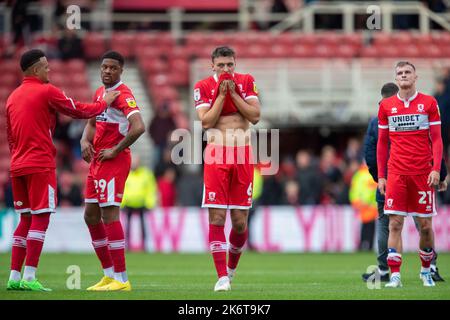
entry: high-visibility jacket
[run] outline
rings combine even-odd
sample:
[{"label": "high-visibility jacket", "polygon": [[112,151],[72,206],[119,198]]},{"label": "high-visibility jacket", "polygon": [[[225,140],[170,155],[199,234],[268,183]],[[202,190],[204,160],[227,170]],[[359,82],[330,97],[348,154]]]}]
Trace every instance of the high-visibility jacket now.
[{"label": "high-visibility jacket", "polygon": [[352,178],[349,194],[349,199],[352,205],[357,211],[362,222],[365,223],[370,222],[376,219],[378,215],[377,207],[376,196],[377,183],[373,181],[373,180],[369,172],[368,168],[364,163],[355,173]]},{"label": "high-visibility jacket", "polygon": [[141,166],[134,170],[131,170],[126,181],[121,207],[138,208],[144,208],[151,209],[155,207],[157,203],[157,185],[155,177],[153,172],[145,167]]}]

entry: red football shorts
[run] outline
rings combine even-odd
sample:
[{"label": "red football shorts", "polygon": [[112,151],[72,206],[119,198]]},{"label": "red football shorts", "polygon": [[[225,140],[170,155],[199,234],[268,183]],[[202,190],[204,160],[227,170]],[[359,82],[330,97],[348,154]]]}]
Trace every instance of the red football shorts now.
[{"label": "red football shorts", "polygon": [[207,208],[234,209],[249,209],[252,205],[253,177],[253,172],[254,168],[252,158],[252,151],[251,146],[231,147],[209,144],[205,147],[204,166],[204,185],[202,207]]},{"label": "red football shorts", "polygon": [[121,152],[115,159],[100,162],[95,159],[91,164],[90,167],[86,182],[85,195],[85,203],[98,203],[100,207],[113,206],[120,206],[123,196],[124,188],[126,180],[130,171],[131,159],[130,153],[126,152]]},{"label": "red football shorts", "polygon": [[417,175],[406,175],[388,174],[385,199],[384,214],[394,214],[406,216],[409,215],[421,217],[431,217],[436,215],[435,194],[434,188],[428,186],[427,181],[429,174]]},{"label": "red football shorts", "polygon": [[56,174],[54,169],[50,169],[43,172],[35,173],[19,176],[12,177],[12,189],[14,201],[14,208],[17,213],[26,213],[31,212],[31,214],[48,213],[56,213],[57,195],[57,191]]}]

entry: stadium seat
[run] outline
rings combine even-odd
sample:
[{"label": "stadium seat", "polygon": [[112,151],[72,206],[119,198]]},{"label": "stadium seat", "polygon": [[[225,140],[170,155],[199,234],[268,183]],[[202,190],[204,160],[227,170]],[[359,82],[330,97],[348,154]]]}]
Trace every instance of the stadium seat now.
[{"label": "stadium seat", "polygon": [[125,59],[132,58],[135,56],[135,50],[134,52],[136,40],[135,33],[123,32],[115,32],[112,34],[111,41],[111,49],[119,52],[123,55]]},{"label": "stadium seat", "polygon": [[314,45],[309,44],[305,43],[304,44],[298,43],[300,44],[296,44],[291,50],[291,53],[293,57],[303,58],[306,57],[310,57],[314,55]]},{"label": "stadium seat", "polygon": [[98,59],[104,54],[107,49],[107,45],[106,40],[102,33],[92,32],[88,32],[90,33],[87,33],[83,40],[83,46],[86,58],[91,59]]},{"label": "stadium seat", "polygon": [[10,87],[16,87],[20,82],[18,81],[20,81],[16,74],[12,74],[3,72],[1,73],[0,74],[0,86],[9,88]]},{"label": "stadium seat", "polygon": [[[85,72],[86,70],[86,64],[84,60],[80,59],[72,59],[65,62],[65,66],[66,70],[65,71],[66,73],[70,73]],[[101,56],[97,58],[98,60]]]}]

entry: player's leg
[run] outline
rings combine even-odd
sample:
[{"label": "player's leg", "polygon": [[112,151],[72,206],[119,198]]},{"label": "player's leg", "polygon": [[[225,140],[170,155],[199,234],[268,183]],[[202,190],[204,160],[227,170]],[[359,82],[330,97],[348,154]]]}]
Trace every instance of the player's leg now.
[{"label": "player's leg", "polygon": [[402,262],[402,233],[404,221],[404,217],[408,215],[408,198],[407,177],[393,174],[388,174],[386,190],[384,214],[389,215],[389,227],[387,263],[391,272],[390,282],[385,286],[394,288],[402,286],[400,273],[400,269]]},{"label": "player's leg", "polygon": [[[431,275],[434,281],[445,281],[440,275],[438,270],[437,263],[437,258],[438,254],[435,250],[434,241],[434,233],[432,230],[432,240],[433,246],[432,244],[433,257],[431,261],[430,267]],[[417,216],[413,216],[414,220],[415,226],[418,232],[420,233],[420,227]]]},{"label": "player's leg", "polygon": [[91,238],[91,242],[95,252],[101,264],[103,271],[103,277],[95,284],[87,288],[88,291],[96,291],[97,288],[107,285],[114,279],[114,270],[111,256],[108,247],[108,239],[105,226],[101,218],[101,212],[98,203],[90,203],[86,202],[85,205],[84,219],[89,231]]},{"label": "player's leg", "polygon": [[105,227],[101,217],[101,212],[98,203],[97,193],[93,177],[89,174],[86,181],[85,196],[85,204],[84,219],[89,231],[91,238],[91,242],[95,252],[101,264],[104,274],[100,281],[93,285],[88,287],[87,290],[92,291],[96,291],[97,288],[109,284],[114,278],[114,272],[113,265],[108,246],[108,240]]},{"label": "player's leg", "polygon": [[26,290],[39,291],[52,291],[42,286],[36,278],[36,273],[40,257],[44,243],[47,229],[49,224],[51,213],[56,213],[56,174],[54,170],[32,174],[27,176],[27,184],[29,191],[29,197],[32,217],[30,226],[27,237],[27,251],[23,278],[21,284],[22,288]]},{"label": "player's leg", "polygon": [[11,261],[10,276],[7,285],[7,290],[20,290],[21,271],[26,255],[26,240],[31,223],[31,216],[26,184],[25,177],[12,177],[12,187],[15,209],[16,213],[20,214],[20,220],[14,232],[13,237],[11,253]]},{"label": "player's leg", "polygon": [[417,221],[419,225],[419,233],[420,237],[419,246],[419,255],[421,262],[421,268],[420,277],[423,281],[424,286],[435,286],[434,282],[432,278],[430,265],[434,255],[433,248],[432,250],[433,242],[432,217],[427,218],[423,217],[417,217]]},{"label": "player's leg", "polygon": [[377,202],[379,216],[377,221],[378,225],[377,232],[378,258],[377,256],[378,266],[379,270],[382,281],[387,281],[389,277],[389,268],[387,264],[388,247],[387,245],[389,234],[389,217],[384,214],[384,202]]},{"label": "player's leg", "polygon": [[110,284],[107,290],[124,290],[129,291],[131,288],[126,270],[125,251],[125,238],[123,228],[120,219],[120,207],[118,206],[113,205],[109,206],[101,207],[102,217],[103,222],[104,222],[108,239],[109,250],[114,267],[114,277],[115,281]]},{"label": "player's leg", "polygon": [[227,273],[227,258],[226,254],[227,250],[227,244],[224,229],[227,209],[208,208],[209,216],[209,239],[210,249],[217,274],[218,280],[215,286],[215,291],[227,291],[231,289]]},{"label": "player's leg", "polygon": [[120,207],[124,190],[125,183],[130,169],[131,158],[129,154],[122,152],[115,159],[99,163],[95,175],[97,182],[97,191],[102,220],[104,224],[106,234],[108,241],[108,247],[114,269],[114,280],[109,284],[97,289],[103,291],[127,291],[131,290],[131,286],[127,276],[125,258],[125,237],[123,227],[120,220]]},{"label": "player's leg", "polygon": [[229,239],[230,243],[228,253],[228,275],[231,280],[233,278],[244,246],[248,238],[248,220],[249,210],[252,206],[253,190],[253,182],[254,168],[252,160],[251,150],[250,146],[233,147],[236,155],[236,162],[233,168],[229,192],[229,207],[231,211],[232,228],[230,232]]},{"label": "player's leg", "polygon": [[215,267],[218,276],[218,280],[214,289],[216,291],[227,291],[231,289],[230,283],[227,274],[226,258],[227,244],[224,229],[225,222],[228,205],[228,187],[230,183],[229,176],[230,166],[224,163],[223,159],[225,151],[225,147],[208,144],[205,150],[204,179],[204,186],[202,204],[202,208],[208,208],[209,218],[209,229],[208,234],[210,249]]},{"label": "player's leg", "polygon": [[409,189],[411,202],[411,208],[410,210],[415,219],[419,233],[419,255],[421,262],[421,268],[420,277],[423,281],[423,285],[429,287],[435,285],[431,275],[430,265],[434,255],[433,246],[434,238],[432,226],[432,216],[437,214],[435,207],[435,190],[428,186],[428,174],[423,175],[412,176],[409,183],[410,187]]},{"label": "player's leg", "polygon": [[231,282],[235,274],[238,263],[245,244],[248,238],[248,210],[238,209],[232,209],[230,214],[232,223],[232,228],[230,232],[229,239],[230,244],[228,251],[228,259],[227,270],[228,276]]}]

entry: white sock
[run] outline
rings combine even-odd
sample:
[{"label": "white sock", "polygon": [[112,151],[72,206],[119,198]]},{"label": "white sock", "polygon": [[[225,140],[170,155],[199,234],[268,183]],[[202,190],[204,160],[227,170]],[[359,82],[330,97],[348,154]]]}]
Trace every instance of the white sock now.
[{"label": "white sock", "polygon": [[113,267],[108,267],[110,268],[103,269],[104,275],[110,278],[114,278],[114,272]]},{"label": "white sock", "polygon": [[25,266],[24,271],[23,279],[26,281],[31,281],[35,280],[36,276],[35,278],[36,271],[36,267],[29,266]]},{"label": "white sock", "polygon": [[21,279],[21,274],[20,272],[15,270],[11,270],[9,280],[18,281],[22,280]]},{"label": "white sock", "polygon": [[430,272],[430,268],[427,268],[421,267],[421,273],[426,273]]},{"label": "white sock", "polygon": [[431,263],[430,267],[433,272],[437,271],[436,270],[436,265],[432,264]]},{"label": "white sock", "polygon": [[389,272],[388,270],[382,270],[379,268],[378,267],[378,271],[381,276],[383,276],[390,273]]},{"label": "white sock", "polygon": [[115,271],[114,275],[114,279],[120,282],[124,283],[128,281],[128,277],[126,271],[124,272],[116,273]]},{"label": "white sock", "polygon": [[401,276],[399,272],[395,272],[391,274],[391,279],[396,276],[400,278],[401,278]]}]

